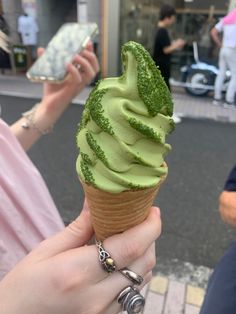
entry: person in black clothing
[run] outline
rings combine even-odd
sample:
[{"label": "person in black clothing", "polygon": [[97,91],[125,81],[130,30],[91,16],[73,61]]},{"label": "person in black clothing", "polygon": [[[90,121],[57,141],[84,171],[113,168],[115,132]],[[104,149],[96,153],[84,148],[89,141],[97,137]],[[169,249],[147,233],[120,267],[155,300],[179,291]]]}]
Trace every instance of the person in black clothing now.
[{"label": "person in black clothing", "polygon": [[224,189],[221,193],[219,199],[219,209],[222,220],[232,226],[236,228],[236,164],[231,171],[225,184]]},{"label": "person in black clothing", "polygon": [[[236,242],[234,242],[230,247],[224,254],[215,268],[209,281],[204,301],[201,310],[200,314],[236,314],[236,293],[235,295],[236,287]],[[221,215],[221,219],[232,226],[236,227],[236,165],[231,171],[225,184],[224,189],[220,194],[219,203],[219,210]]]},{"label": "person in black clothing", "polygon": [[7,35],[9,35],[9,27],[0,10],[0,30],[6,34]]},{"label": "person in black clothing", "polygon": [[2,73],[4,73],[5,69],[10,69],[11,67],[10,59],[9,40],[9,36],[8,38],[9,32],[9,28],[7,23],[3,16],[3,13],[0,5],[0,68]]},{"label": "person in black clothing", "polygon": [[185,41],[182,39],[178,39],[171,43],[167,28],[171,26],[171,25],[175,23],[176,17],[176,12],[173,6],[166,4],[161,7],[160,11],[160,15],[158,25],[158,27],[155,38],[153,58],[156,64],[159,68],[164,79],[167,85],[170,89],[169,81],[171,68],[171,54],[174,50],[181,49],[185,45]]}]

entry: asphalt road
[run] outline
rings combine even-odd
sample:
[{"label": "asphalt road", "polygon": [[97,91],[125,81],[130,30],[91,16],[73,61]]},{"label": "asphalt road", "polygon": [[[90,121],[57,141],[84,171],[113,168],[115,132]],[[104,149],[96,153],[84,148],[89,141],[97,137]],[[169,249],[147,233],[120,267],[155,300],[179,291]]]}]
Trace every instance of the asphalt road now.
[{"label": "asphalt road", "polygon": [[[161,208],[163,223],[163,233],[157,244],[158,248],[158,255],[163,262],[175,259],[199,265],[213,267],[225,249],[235,238],[236,234],[235,230],[223,224],[220,220],[217,207],[218,196],[224,184],[225,179],[229,171],[235,162],[236,148],[235,124],[228,124],[204,120],[183,119],[182,123],[178,124],[175,131],[168,139],[173,149],[166,160],[169,166],[169,176],[165,183],[162,187],[155,202]],[[50,135],[43,137],[37,145],[28,153],[41,172],[45,179],[52,194],[56,204],[66,224],[79,214],[83,201],[83,193],[75,172],[75,163],[78,152],[75,143],[77,124],[80,120],[83,106],[72,105]],[[21,112],[28,110],[34,104],[35,100],[0,96],[0,103],[2,107],[2,118],[10,124],[19,117]]]}]

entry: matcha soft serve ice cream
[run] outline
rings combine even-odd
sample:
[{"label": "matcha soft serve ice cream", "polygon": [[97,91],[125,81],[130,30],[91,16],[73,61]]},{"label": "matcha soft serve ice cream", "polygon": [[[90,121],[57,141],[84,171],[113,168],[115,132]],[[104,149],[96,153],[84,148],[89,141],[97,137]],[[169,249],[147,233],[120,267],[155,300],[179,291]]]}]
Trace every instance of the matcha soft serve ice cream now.
[{"label": "matcha soft serve ice cream", "polygon": [[170,93],[160,73],[149,54],[139,43],[129,42],[122,47],[122,59],[124,70],[123,76],[101,80],[92,91],[86,103],[77,137],[77,144],[80,150],[76,166],[78,174],[83,185],[90,208],[95,231],[97,238],[101,240],[114,233],[121,232],[145,219],[151,206],[157,190],[167,174],[167,167],[163,159],[171,146],[165,142],[166,135],[172,131],[174,126],[172,118],[173,105]]}]

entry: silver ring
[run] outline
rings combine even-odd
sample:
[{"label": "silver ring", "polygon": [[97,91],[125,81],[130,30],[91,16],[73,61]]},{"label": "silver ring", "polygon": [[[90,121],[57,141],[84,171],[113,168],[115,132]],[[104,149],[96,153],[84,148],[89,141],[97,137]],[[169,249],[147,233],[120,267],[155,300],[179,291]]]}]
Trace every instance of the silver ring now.
[{"label": "silver ring", "polygon": [[73,63],[74,66],[78,71],[81,67],[81,65],[77,63]]},{"label": "silver ring", "polygon": [[111,256],[104,248],[101,242],[96,240],[96,244],[98,248],[99,256],[99,260],[103,269],[108,273],[111,273],[115,271],[116,270],[116,266],[114,261],[111,257]]},{"label": "silver ring", "polygon": [[135,285],[141,285],[143,281],[143,280],[142,276],[139,275],[132,271],[127,268],[124,268],[120,270],[120,274],[121,273]]},{"label": "silver ring", "polygon": [[128,314],[133,314],[142,312],[143,309],[145,304],[145,300],[143,296],[141,295],[137,289],[130,286],[127,287],[121,291],[117,298],[118,303],[122,305],[122,309],[123,311],[127,311]]}]

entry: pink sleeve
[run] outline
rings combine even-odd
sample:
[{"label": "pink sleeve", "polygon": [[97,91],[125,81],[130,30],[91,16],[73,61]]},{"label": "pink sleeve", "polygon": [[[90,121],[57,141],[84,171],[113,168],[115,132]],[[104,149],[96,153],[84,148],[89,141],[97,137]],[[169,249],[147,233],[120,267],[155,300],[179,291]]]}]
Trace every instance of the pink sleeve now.
[{"label": "pink sleeve", "polygon": [[40,242],[51,235],[61,230],[64,225],[42,177],[11,132],[9,127],[0,119],[0,213],[0,279],[8,271]]}]

